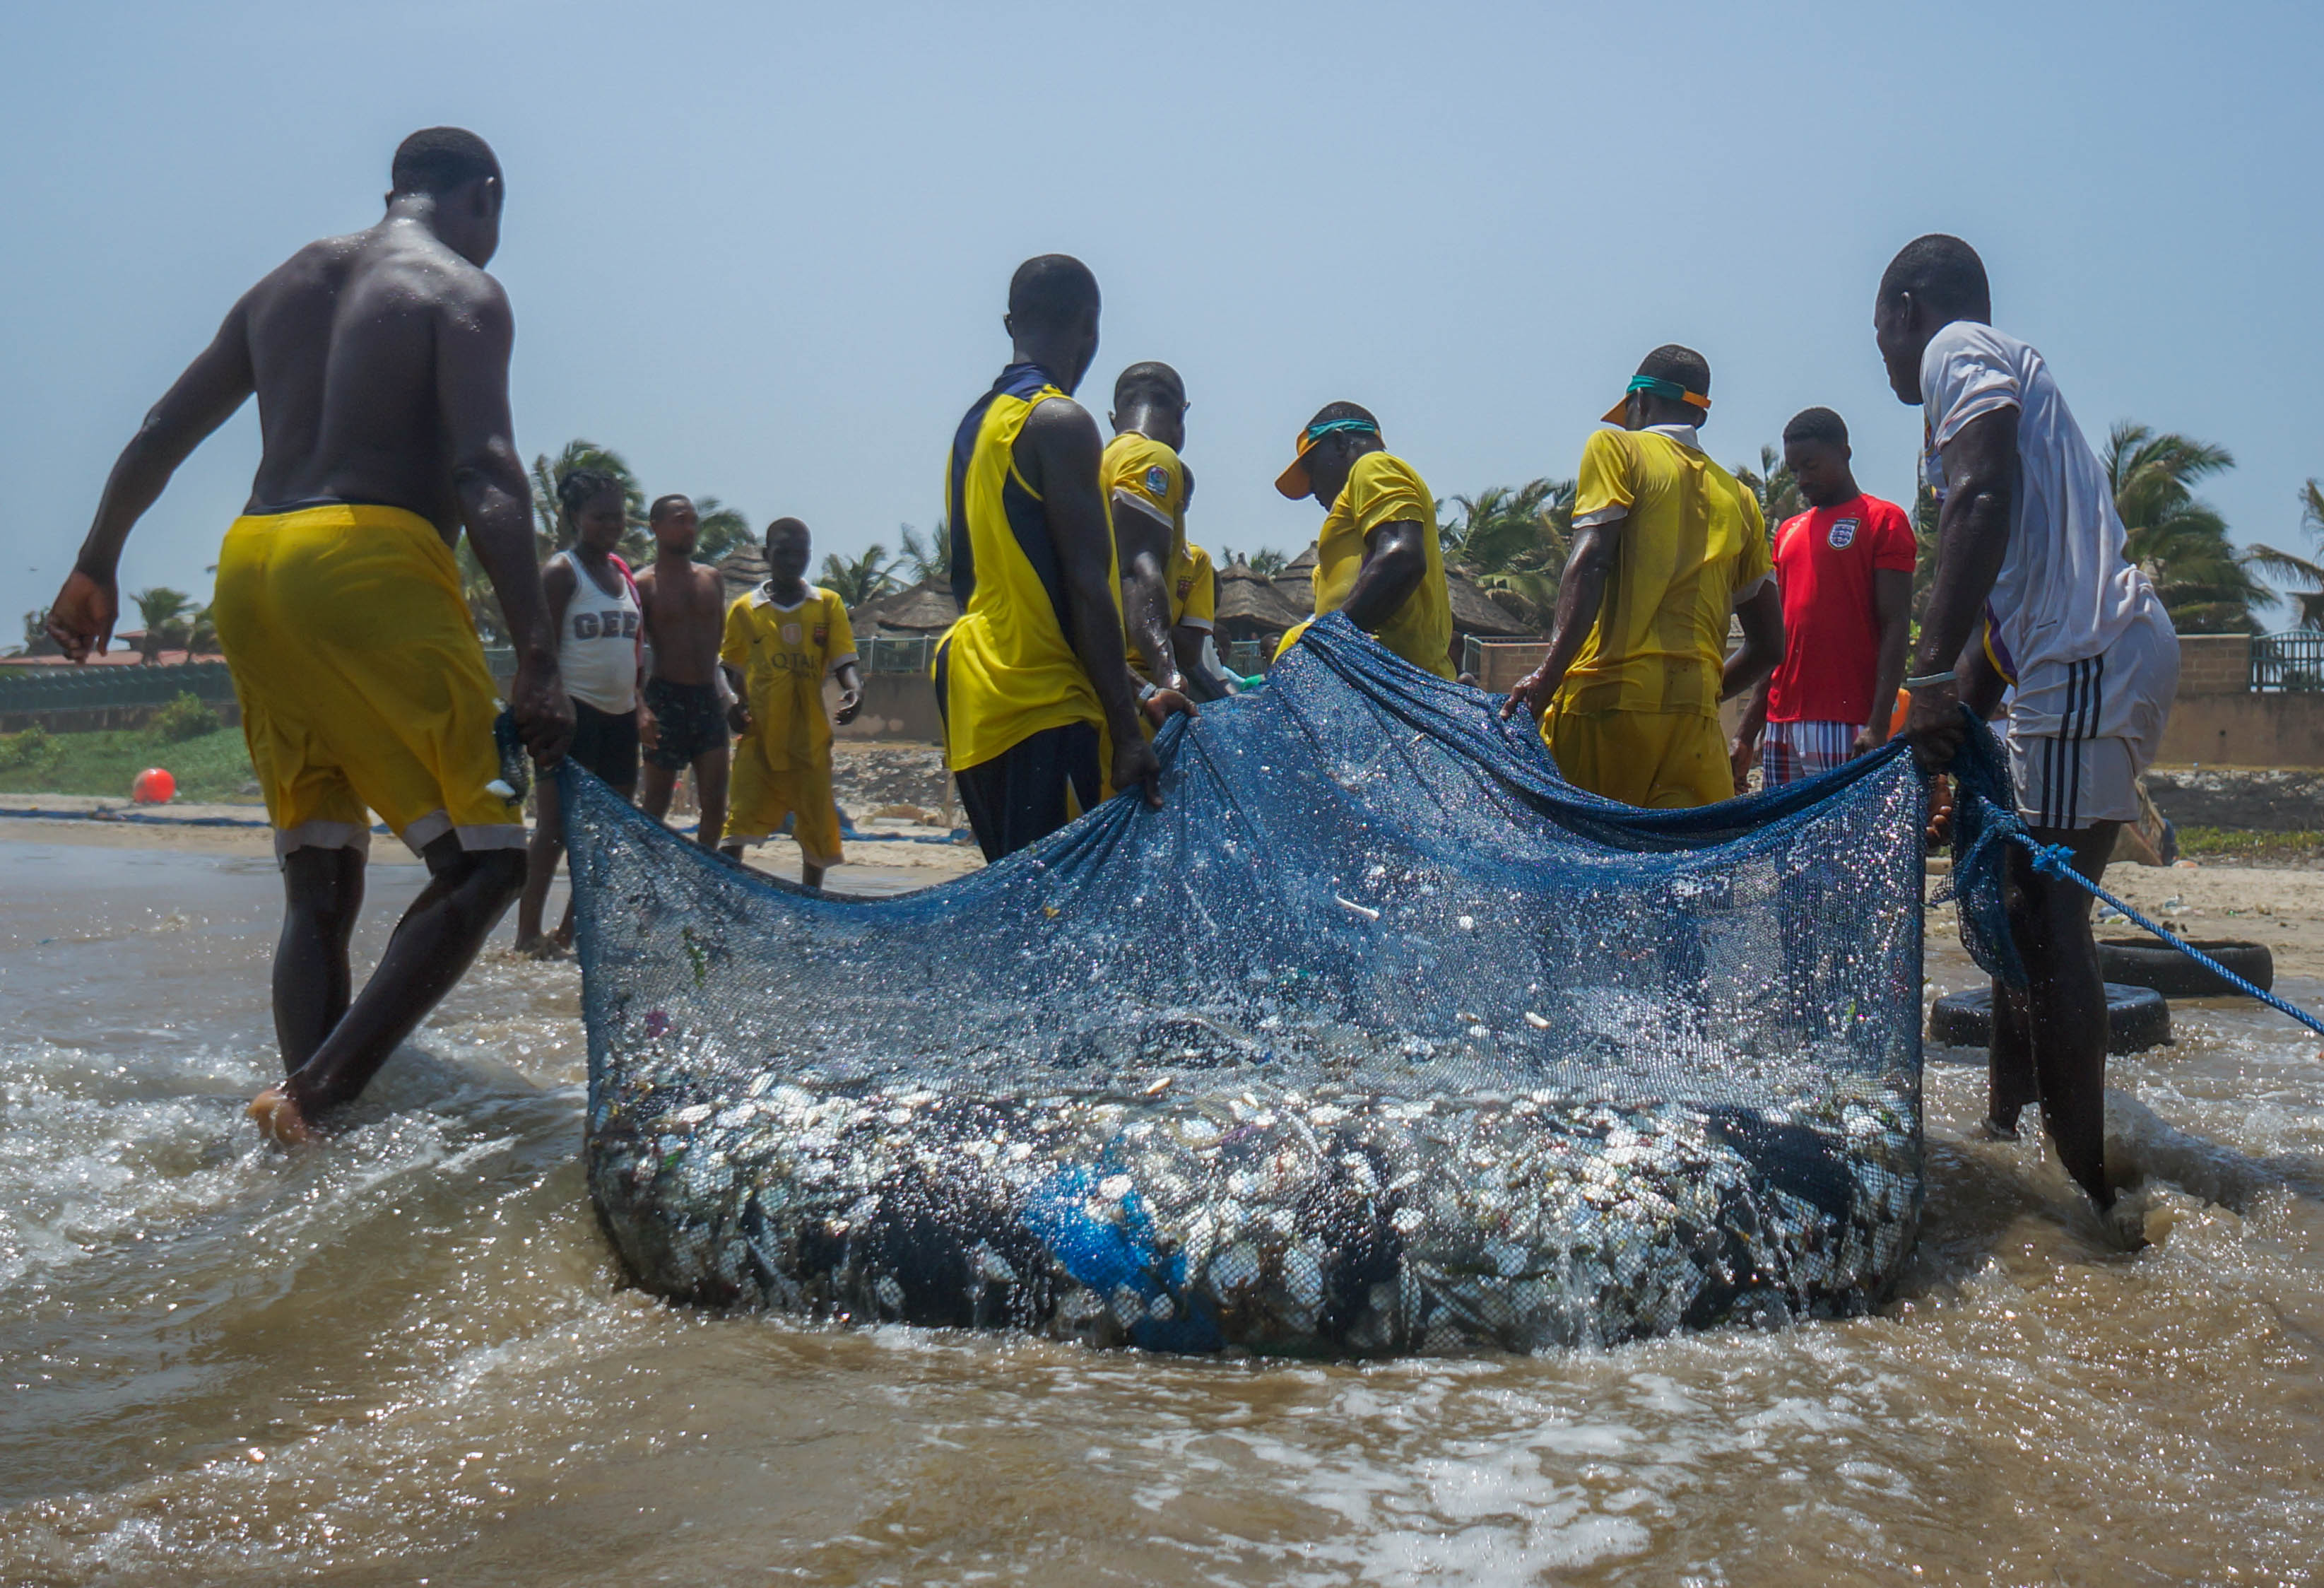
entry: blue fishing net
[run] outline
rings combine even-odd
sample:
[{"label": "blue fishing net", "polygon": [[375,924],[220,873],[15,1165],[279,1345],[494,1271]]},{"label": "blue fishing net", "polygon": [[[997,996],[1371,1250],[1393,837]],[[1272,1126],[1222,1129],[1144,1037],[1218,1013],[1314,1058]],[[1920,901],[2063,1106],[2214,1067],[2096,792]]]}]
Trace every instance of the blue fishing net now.
[{"label": "blue fishing net", "polygon": [[885,900],[814,896],[704,856],[569,766],[562,775],[590,1042],[588,1182],[612,1242],[637,1282],[669,1297],[864,1321],[1002,1327],[1158,1349],[1360,1353],[1603,1343],[1719,1322],[1853,1312],[1877,1299],[1909,1252],[1922,1201],[1920,1048],[1923,788],[1909,760],[1882,752],[1809,783],[1696,811],[1637,811],[1565,784],[1529,723],[1499,721],[1497,698],[1410,669],[1338,618],[1318,623],[1259,690],[1163,731],[1166,808],[1119,799],[1000,865]]}]

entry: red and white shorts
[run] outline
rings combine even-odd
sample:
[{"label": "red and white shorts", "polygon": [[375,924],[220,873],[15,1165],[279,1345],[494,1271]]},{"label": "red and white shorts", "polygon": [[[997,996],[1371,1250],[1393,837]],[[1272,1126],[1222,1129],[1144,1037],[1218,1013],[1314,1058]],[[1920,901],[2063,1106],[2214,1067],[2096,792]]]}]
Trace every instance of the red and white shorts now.
[{"label": "red and white shorts", "polygon": [[1860,724],[1802,720],[1766,724],[1761,752],[1762,789],[1770,789],[1804,780],[1835,769],[1851,760],[1854,739],[1862,727]]}]

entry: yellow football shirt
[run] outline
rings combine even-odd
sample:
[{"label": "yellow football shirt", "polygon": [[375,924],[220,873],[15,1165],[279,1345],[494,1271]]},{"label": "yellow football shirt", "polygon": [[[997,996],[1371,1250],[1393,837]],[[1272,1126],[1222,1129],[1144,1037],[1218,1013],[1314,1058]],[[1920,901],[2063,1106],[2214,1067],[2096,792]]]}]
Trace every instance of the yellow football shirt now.
[{"label": "yellow football shirt", "polygon": [[1575,522],[1617,509],[1626,517],[1596,622],[1552,704],[1554,710],[1587,713],[1616,710],[1716,715],[1727,637],[1736,597],[1772,574],[1768,539],[1757,502],[1748,491],[1701,451],[1658,431],[1607,429],[1591,435],[1581,464],[1574,506]]},{"label": "yellow football shirt", "polygon": [[824,679],[843,663],[857,660],[851,625],[842,599],[833,591],[810,585],[801,602],[787,607],[778,604],[764,584],[729,605],[719,660],[743,675],[743,698],[753,723],[737,751],[757,753],[772,772],[830,765],[833,729],[821,690]]},{"label": "yellow football shirt", "polygon": [[[1103,711],[1070,638],[1068,601],[1062,569],[1048,532],[1041,497],[1017,470],[1012,449],[1035,406],[1065,395],[1038,365],[1011,365],[963,419],[948,458],[945,499],[954,552],[951,583],[964,612],[938,646],[932,669],[945,728],[947,769],[959,771],[995,759],[1034,734],[1083,721],[1104,730]],[[1119,603],[1118,566],[1107,583]]]},{"label": "yellow football shirt", "polygon": [[[1105,448],[1101,466],[1101,490],[1118,533],[1125,514],[1140,514],[1168,531],[1171,549],[1165,565],[1170,623],[1175,626],[1182,611],[1181,565],[1185,560],[1185,512],[1188,481],[1183,463],[1172,448],[1133,430],[1117,434]],[[1126,657],[1132,669],[1143,675],[1148,662],[1134,642],[1126,644]]]},{"label": "yellow football shirt", "polygon": [[1171,615],[1173,626],[1184,626],[1207,632],[1214,628],[1216,606],[1215,570],[1208,552],[1200,546],[1182,543],[1173,561],[1170,582]]},{"label": "yellow football shirt", "polygon": [[[1427,568],[1417,588],[1374,634],[1379,642],[1413,665],[1449,679],[1456,676],[1449,657],[1452,632],[1449,597],[1435,525],[1434,503],[1426,485],[1408,463],[1387,452],[1372,452],[1356,461],[1320,532],[1313,584],[1315,615],[1319,617],[1343,606],[1363,567],[1367,535],[1386,523],[1414,521],[1423,526]],[[1286,648],[1306,626],[1303,624],[1285,640]]]}]

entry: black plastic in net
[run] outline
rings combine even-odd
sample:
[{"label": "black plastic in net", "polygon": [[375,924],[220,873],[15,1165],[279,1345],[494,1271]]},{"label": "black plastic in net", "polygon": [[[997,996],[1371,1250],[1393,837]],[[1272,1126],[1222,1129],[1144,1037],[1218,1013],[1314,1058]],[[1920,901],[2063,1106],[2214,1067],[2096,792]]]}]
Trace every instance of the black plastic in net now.
[{"label": "black plastic in net", "polygon": [[1002,864],[895,900],[819,899],[706,858],[578,771],[563,772],[591,1050],[588,1177],[607,1231],[635,1279],[666,1296],[847,1318],[1013,1328],[1151,1349],[1374,1353],[1609,1343],[1687,1326],[1857,1310],[1879,1297],[1910,1251],[1923,1194],[1919,1104],[1923,790],[1908,761],[1883,752],[1810,783],[1701,810],[1649,812],[1608,803],[1564,784],[1529,723],[1498,721],[1495,697],[1411,669],[1337,619],[1318,624],[1260,690],[1164,732],[1165,809],[1120,799]]}]

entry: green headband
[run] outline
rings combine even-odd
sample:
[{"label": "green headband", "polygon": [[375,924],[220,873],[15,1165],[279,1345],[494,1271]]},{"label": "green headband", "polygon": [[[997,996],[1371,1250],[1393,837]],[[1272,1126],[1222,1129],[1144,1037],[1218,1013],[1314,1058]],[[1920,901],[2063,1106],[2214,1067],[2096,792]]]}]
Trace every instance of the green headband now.
[{"label": "green headband", "polygon": [[1684,402],[1707,410],[1711,401],[1706,395],[1692,392],[1679,383],[1654,375],[1639,374],[1632,378],[1626,389],[1628,393],[1645,392],[1670,401]]},{"label": "green headband", "polygon": [[1379,427],[1373,421],[1352,417],[1311,424],[1305,432],[1311,441],[1335,432],[1378,435]]}]

